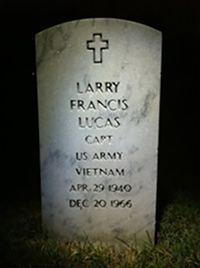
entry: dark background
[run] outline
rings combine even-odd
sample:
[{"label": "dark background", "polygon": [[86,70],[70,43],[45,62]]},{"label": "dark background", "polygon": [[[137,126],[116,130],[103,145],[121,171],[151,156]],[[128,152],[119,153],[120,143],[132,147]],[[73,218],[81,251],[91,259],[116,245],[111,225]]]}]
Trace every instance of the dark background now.
[{"label": "dark background", "polygon": [[3,109],[2,130],[6,135],[6,139],[2,139],[2,144],[6,149],[3,155],[6,168],[6,182],[4,188],[6,200],[10,202],[22,199],[25,201],[33,197],[39,200],[40,196],[39,150],[36,77],[35,60],[35,33],[57,24],[77,19],[96,17],[111,17],[132,20],[153,27],[163,32],[162,74],[161,93],[160,128],[158,177],[158,214],[162,212],[164,206],[178,189],[182,189],[197,198],[200,190],[199,185],[199,73],[199,7],[199,0],[145,0],[129,1],[125,0],[117,1],[101,0],[89,1],[40,1],[26,0],[0,1],[1,23],[0,60],[2,83],[1,91],[3,96],[1,100]]}]

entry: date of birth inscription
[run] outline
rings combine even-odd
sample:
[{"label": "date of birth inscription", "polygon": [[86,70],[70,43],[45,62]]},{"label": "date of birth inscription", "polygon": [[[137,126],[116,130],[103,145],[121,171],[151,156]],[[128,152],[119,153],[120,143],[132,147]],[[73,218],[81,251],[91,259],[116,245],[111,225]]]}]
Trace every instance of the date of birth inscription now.
[{"label": "date of birth inscription", "polygon": [[131,192],[132,188],[133,187],[129,184],[124,184],[120,185],[114,184],[107,185],[107,186],[103,184],[94,184],[90,189],[87,184],[77,184],[75,185],[71,185],[70,189],[68,190],[71,192],[91,192],[91,191],[99,193],[104,191],[107,190],[110,192],[126,193]]}]

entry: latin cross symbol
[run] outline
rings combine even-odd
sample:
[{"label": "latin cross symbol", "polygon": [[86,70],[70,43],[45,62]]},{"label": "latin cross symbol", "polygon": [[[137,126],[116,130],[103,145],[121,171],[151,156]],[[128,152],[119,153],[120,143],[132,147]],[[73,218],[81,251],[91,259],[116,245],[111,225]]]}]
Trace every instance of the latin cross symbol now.
[{"label": "latin cross symbol", "polygon": [[93,39],[87,41],[87,49],[89,50],[93,50],[93,62],[96,63],[102,63],[103,61],[103,50],[107,49],[109,48],[109,44],[108,40],[103,40],[102,35],[101,33],[94,33],[93,35]]}]

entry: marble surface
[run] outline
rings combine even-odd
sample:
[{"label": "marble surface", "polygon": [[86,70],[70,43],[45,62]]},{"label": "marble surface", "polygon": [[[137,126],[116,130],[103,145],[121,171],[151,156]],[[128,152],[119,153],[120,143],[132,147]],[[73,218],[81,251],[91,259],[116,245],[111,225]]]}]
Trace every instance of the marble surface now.
[{"label": "marble surface", "polygon": [[84,241],[86,236],[94,243],[100,241],[109,244],[121,243],[120,239],[134,245],[148,240],[147,232],[154,242],[157,174],[158,135],[161,58],[161,32],[141,24],[117,19],[102,19],[87,19],[69,22],[44,30],[36,35],[36,51],[39,117],[40,147],[42,202],[42,214],[44,227],[62,240],[73,240]]}]

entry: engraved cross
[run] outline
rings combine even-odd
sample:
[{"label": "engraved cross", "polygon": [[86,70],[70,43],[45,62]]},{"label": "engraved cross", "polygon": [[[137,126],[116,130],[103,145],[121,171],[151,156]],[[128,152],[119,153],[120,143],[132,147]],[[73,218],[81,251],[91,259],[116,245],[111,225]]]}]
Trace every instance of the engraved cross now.
[{"label": "engraved cross", "polygon": [[93,40],[88,40],[87,43],[87,49],[89,50],[93,50],[93,62],[96,63],[102,63],[103,61],[103,50],[107,49],[109,48],[109,44],[108,40],[103,40],[102,38],[102,34],[100,33],[94,33],[93,36]]}]

